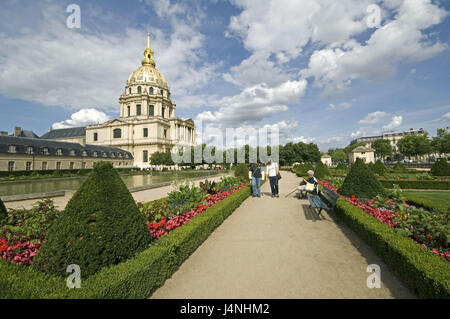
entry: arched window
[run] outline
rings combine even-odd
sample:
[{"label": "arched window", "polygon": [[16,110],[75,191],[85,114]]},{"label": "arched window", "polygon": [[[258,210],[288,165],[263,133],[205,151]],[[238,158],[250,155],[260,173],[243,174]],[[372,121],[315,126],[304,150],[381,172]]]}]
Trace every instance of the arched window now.
[{"label": "arched window", "polygon": [[113,130],[113,137],[116,138],[121,138],[121,129],[117,128]]},{"label": "arched window", "polygon": [[150,105],[149,108],[149,116],[154,116],[154,105]]},{"label": "arched window", "polygon": [[150,94],[154,94],[154,90],[153,87],[150,87],[150,91],[149,89]]},{"label": "arched window", "polygon": [[128,91],[129,94],[131,94],[131,88],[129,88]]},{"label": "arched window", "polygon": [[141,94],[142,92],[141,86],[138,86],[137,92],[139,93],[137,94]]}]

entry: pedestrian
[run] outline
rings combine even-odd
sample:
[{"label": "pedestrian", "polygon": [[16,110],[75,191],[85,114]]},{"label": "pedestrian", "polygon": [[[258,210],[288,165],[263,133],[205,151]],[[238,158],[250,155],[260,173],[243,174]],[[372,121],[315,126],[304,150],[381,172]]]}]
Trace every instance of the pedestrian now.
[{"label": "pedestrian", "polygon": [[255,197],[261,197],[261,192],[260,188],[261,184],[261,179],[262,175],[261,170],[260,163],[253,163],[251,166],[250,170],[252,175],[252,196]]},{"label": "pedestrian", "polygon": [[271,189],[272,197],[279,197],[278,180],[279,173],[278,164],[275,162],[271,160],[267,163],[266,170],[267,176],[269,176],[270,185]]},{"label": "pedestrian", "polygon": [[306,181],[302,179],[300,183],[300,186],[298,186],[299,192],[299,198],[301,198],[305,197],[308,192],[318,194],[318,182],[316,178],[314,176],[314,171],[310,170],[307,173],[309,177],[306,180]]}]

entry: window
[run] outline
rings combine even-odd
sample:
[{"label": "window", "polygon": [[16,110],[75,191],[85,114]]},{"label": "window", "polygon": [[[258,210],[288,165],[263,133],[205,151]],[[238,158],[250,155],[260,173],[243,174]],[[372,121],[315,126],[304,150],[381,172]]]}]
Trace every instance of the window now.
[{"label": "window", "polygon": [[143,162],[148,162],[148,152],[149,151],[145,150],[143,152]]},{"label": "window", "polygon": [[94,141],[98,141],[98,133],[94,133],[93,135],[93,139]]},{"label": "window", "polygon": [[122,153],[118,153],[118,157],[121,158],[123,157]]},{"label": "window", "polygon": [[139,93],[137,94],[141,94],[142,93],[142,89],[141,86],[138,86],[137,92]]},{"label": "window", "polygon": [[94,157],[98,157],[98,152],[96,151],[94,151],[93,154]]},{"label": "window", "polygon": [[60,170],[61,168],[61,162],[56,162],[56,170]]},{"label": "window", "polygon": [[32,146],[28,146],[27,149],[27,154],[34,154],[34,148]]},{"label": "window", "polygon": [[70,162],[69,167],[71,170],[74,169],[74,162]]},{"label": "window", "polygon": [[30,171],[32,167],[32,162],[26,162],[26,171]]},{"label": "window", "polygon": [[117,155],[113,152],[110,153],[110,154],[112,158],[115,158],[116,156]]},{"label": "window", "polygon": [[83,150],[82,152],[82,156],[85,157],[88,155],[86,150]]},{"label": "window", "polygon": [[42,170],[47,170],[47,162],[42,162]]},{"label": "window", "polygon": [[160,94],[163,96],[164,95],[164,91],[162,90],[160,90]]},{"label": "window", "polygon": [[73,150],[70,150],[69,155],[71,156],[75,156],[76,154],[75,150],[71,149]]},{"label": "window", "polygon": [[148,137],[148,128],[144,128],[143,131],[143,137]]},{"label": "window", "polygon": [[82,169],[85,169],[86,167],[86,163],[84,162],[82,162]]},{"label": "window", "polygon": [[129,88],[128,91],[129,94],[131,94],[131,88]]},{"label": "window", "polygon": [[131,115],[130,111],[130,107],[128,104],[127,109],[127,116],[130,117]]},{"label": "window", "polygon": [[13,161],[9,161],[8,164],[8,171],[14,171],[14,166],[15,162]]},{"label": "window", "polygon": [[165,118],[165,107],[162,107],[162,118]]},{"label": "window", "polygon": [[121,129],[117,128],[118,129],[114,129],[113,132],[113,138],[121,138]]},{"label": "window", "polygon": [[167,129],[164,129],[164,138],[167,138]]},{"label": "window", "polygon": [[49,154],[49,148],[48,147],[44,147],[42,151],[42,154],[47,155]]},{"label": "window", "polygon": [[136,115],[139,115],[137,116],[141,115],[141,105],[139,104],[137,105],[136,106]]},{"label": "window", "polygon": [[154,116],[154,105],[150,105],[149,108],[149,116]]},{"label": "window", "polygon": [[9,145],[8,150],[9,153],[16,153],[16,146],[14,145]]},{"label": "window", "polygon": [[107,157],[107,153],[105,152],[103,152],[102,155],[102,157]]},{"label": "window", "polygon": [[60,148],[58,148],[56,152],[56,155],[61,156],[62,154],[62,149]]},{"label": "window", "polygon": [[150,94],[154,94],[154,90],[153,87],[150,87],[150,91],[149,89]]}]

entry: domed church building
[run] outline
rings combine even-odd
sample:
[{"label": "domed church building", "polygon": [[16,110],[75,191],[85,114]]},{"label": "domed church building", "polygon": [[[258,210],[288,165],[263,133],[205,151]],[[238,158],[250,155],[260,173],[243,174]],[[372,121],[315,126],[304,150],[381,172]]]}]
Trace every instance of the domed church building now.
[{"label": "domed church building", "polygon": [[150,46],[150,34],[148,34],[147,46],[144,52],[144,58],[140,67],[131,73],[126,84],[125,89],[119,99],[120,105],[120,117],[98,125],[91,125],[86,127],[86,144],[112,146],[130,152],[134,158],[134,166],[145,168],[150,166],[149,156],[155,152],[175,151],[182,150],[186,147],[195,145],[195,125],[192,119],[183,120],[175,117],[176,104],[172,100],[169,87],[165,78],[156,68],[153,51]]}]

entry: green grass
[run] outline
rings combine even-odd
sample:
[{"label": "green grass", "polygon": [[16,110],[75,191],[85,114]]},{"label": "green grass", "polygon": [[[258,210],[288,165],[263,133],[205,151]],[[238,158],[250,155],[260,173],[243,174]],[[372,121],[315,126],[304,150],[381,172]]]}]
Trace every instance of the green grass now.
[{"label": "green grass", "polygon": [[403,194],[407,196],[410,195],[424,199],[429,200],[435,201],[450,207],[450,192],[448,191],[413,191],[407,190],[409,191],[403,191]]}]

